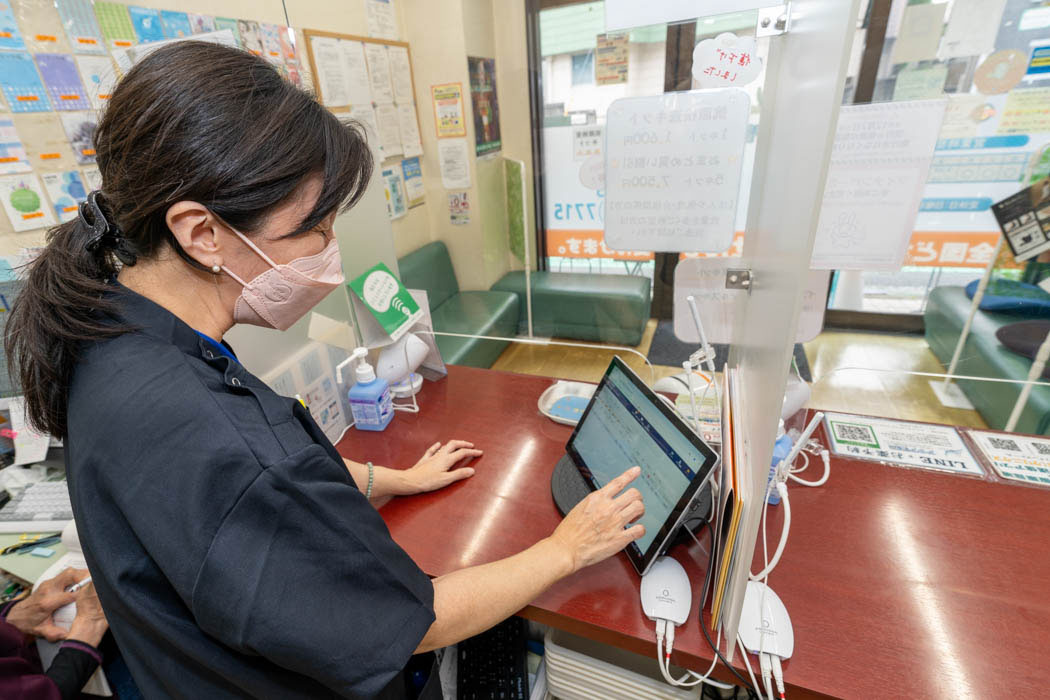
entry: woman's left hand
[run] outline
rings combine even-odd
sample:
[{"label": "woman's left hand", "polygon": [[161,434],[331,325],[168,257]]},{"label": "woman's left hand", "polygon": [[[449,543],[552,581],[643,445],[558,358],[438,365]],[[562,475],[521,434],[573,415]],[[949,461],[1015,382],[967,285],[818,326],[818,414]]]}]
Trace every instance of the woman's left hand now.
[{"label": "woman's left hand", "polygon": [[473,443],[460,440],[451,440],[443,445],[439,442],[431,446],[414,466],[404,472],[415,493],[427,492],[443,488],[455,482],[472,476],[476,470],[470,467],[452,468],[461,461],[481,456],[483,450],[475,449]]}]

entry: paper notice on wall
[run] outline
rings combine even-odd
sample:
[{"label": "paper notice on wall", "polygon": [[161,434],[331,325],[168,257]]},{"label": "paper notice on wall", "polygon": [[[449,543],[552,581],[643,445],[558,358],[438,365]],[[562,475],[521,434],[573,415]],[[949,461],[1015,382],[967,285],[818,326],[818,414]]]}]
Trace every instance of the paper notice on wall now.
[{"label": "paper notice on wall", "polygon": [[997,130],[997,134],[1037,134],[1050,132],[1050,88],[1012,89],[1008,94],[1001,118]]},{"label": "paper notice on wall", "polygon": [[944,94],[944,87],[948,72],[947,64],[936,64],[927,68],[915,68],[908,66],[901,70],[894,84],[893,101],[897,102],[904,101],[941,98]]},{"label": "paper notice on wall", "polygon": [[965,57],[978,56],[993,51],[1006,0],[954,0],[937,56],[942,60],[957,57]]},{"label": "paper notice on wall", "polygon": [[0,176],[0,201],[14,230],[18,232],[43,228],[55,225],[55,219],[37,177],[32,173]]},{"label": "paper notice on wall", "polygon": [[670,252],[722,252],[732,244],[735,227],[735,218],[750,105],[749,95],[738,87],[673,93],[656,96],[624,98],[614,101],[607,110],[605,168],[606,201],[605,210],[605,244],[615,250]]},{"label": "paper notice on wall", "polygon": [[76,55],[75,59],[93,108],[101,110],[110,98],[117,81],[117,72],[115,64],[109,56],[92,56]]},{"label": "paper notice on wall", "polygon": [[581,161],[593,156],[601,156],[603,143],[603,129],[601,125],[594,124],[572,128],[573,161]]},{"label": "paper notice on wall", "polygon": [[384,168],[381,174],[384,186],[388,215],[391,220],[399,218],[405,215],[408,207],[404,188],[399,167]]},{"label": "paper notice on wall", "polygon": [[1050,486],[1050,439],[1025,436],[1025,435],[969,430],[968,434],[1000,478],[1027,484],[1046,487]]},{"label": "paper notice on wall", "polygon": [[977,126],[990,118],[989,113],[994,113],[994,109],[982,95],[963,95],[953,94],[946,96],[948,102],[938,137],[939,141],[952,138],[971,138],[977,136]]},{"label": "paper notice on wall", "polygon": [[409,209],[423,204],[425,200],[425,189],[422,176],[420,157],[414,157],[402,160],[401,165],[406,197]]},{"label": "paper notice on wall", "polygon": [[[708,342],[729,344],[734,341],[732,336],[734,319],[744,313],[748,295],[748,290],[726,289],[726,274],[728,269],[740,267],[740,258],[711,257],[707,258],[687,258],[680,261],[675,268],[674,281],[673,314],[675,336],[683,342],[699,344],[700,340],[688,301],[690,295],[695,299]],[[803,291],[803,305],[794,342],[800,343],[812,340],[823,330],[824,316],[830,271],[810,270]]]},{"label": "paper notice on wall", "polygon": [[83,168],[81,172],[82,174],[89,193],[96,190],[101,190],[102,186],[102,177],[100,171],[97,167]]},{"label": "paper notice on wall", "polygon": [[409,156],[415,156],[423,154],[414,103],[396,105],[397,118],[404,155]]},{"label": "paper notice on wall", "polygon": [[382,160],[382,154],[380,146],[379,128],[377,122],[374,108],[369,104],[365,105],[356,105],[351,107],[348,118],[358,123],[364,130],[369,145],[373,152],[374,156],[377,160]]},{"label": "paper notice on wall", "polygon": [[390,77],[390,69],[386,45],[367,43],[364,46],[369,75],[372,100],[377,104],[393,103],[393,94]]},{"label": "paper notice on wall", "polygon": [[411,103],[415,99],[414,95],[411,70],[408,51],[404,46],[389,46],[388,53],[390,73],[393,88],[394,100],[399,104]]},{"label": "paper notice on wall", "polygon": [[10,117],[0,117],[0,175],[26,173],[32,170],[25,147],[21,142],[13,121]]},{"label": "paper notice on wall", "polygon": [[900,30],[894,43],[892,63],[897,64],[926,60],[934,57],[939,47],[947,4],[908,5],[905,9]]},{"label": "paper notice on wall", "polygon": [[470,215],[469,192],[456,192],[454,193],[448,193],[448,199],[450,223],[454,225],[465,225],[470,223]]},{"label": "paper notice on wall", "polygon": [[464,116],[463,96],[461,83],[448,83],[450,84],[432,85],[431,87],[435,118],[436,134],[439,139],[459,137],[466,135],[466,127]]},{"label": "paper notice on wall", "polygon": [[348,83],[348,98],[350,106],[361,105],[371,105],[372,101],[370,80],[362,43],[355,41],[339,40]]},{"label": "paper notice on wall", "polygon": [[392,40],[399,39],[398,25],[396,15],[395,0],[365,0],[368,32],[370,37]]},{"label": "paper notice on wall", "polygon": [[14,397],[9,400],[8,407],[10,419],[11,429],[15,434],[14,443],[15,454],[14,465],[28,465],[40,462],[46,458],[50,443],[50,436],[37,432],[30,424],[27,418],[23,397]]},{"label": "paper notice on wall", "polygon": [[599,34],[596,41],[595,64],[595,84],[600,85],[606,85],[626,83],[628,78],[629,33],[614,33],[610,34]]},{"label": "paper notice on wall", "polygon": [[313,57],[318,78],[322,102],[326,107],[341,107],[350,105],[349,82],[347,70],[339,40],[327,37],[312,37],[311,42]]},{"label": "paper notice on wall", "polygon": [[397,110],[393,104],[378,104],[375,110],[376,120],[379,131],[379,141],[384,159],[399,155],[403,152],[398,122],[399,120]]},{"label": "paper notice on wall", "polygon": [[471,185],[471,180],[469,160],[469,149],[466,139],[462,138],[455,139],[443,139],[438,142],[439,160],[442,182],[445,189],[455,190],[468,189]]},{"label": "paper notice on wall", "polygon": [[825,419],[826,433],[835,454],[858,459],[882,462],[904,466],[983,477],[984,471],[966,446],[956,429],[952,427],[843,414],[827,413]]},{"label": "paper notice on wall", "polygon": [[840,111],[817,228],[811,267],[815,269],[862,269],[895,270],[902,264],[918,213],[946,104],[945,99],[926,101],[843,106]]},{"label": "paper notice on wall", "polygon": [[53,212],[58,220],[62,222],[70,221],[77,217],[79,203],[86,199],[86,192],[81,177],[77,171],[72,170],[67,172],[57,173],[42,173],[41,178],[52,205]]}]

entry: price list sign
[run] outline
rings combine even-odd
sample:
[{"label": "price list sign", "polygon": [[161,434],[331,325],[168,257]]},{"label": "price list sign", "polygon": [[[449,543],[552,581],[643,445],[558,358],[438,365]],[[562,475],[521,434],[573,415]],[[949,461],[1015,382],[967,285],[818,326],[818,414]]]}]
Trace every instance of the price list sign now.
[{"label": "price list sign", "polygon": [[606,126],[606,207],[605,242],[610,249],[664,252],[723,252],[732,244],[750,102],[747,93],[735,87],[620,99],[609,105]]}]

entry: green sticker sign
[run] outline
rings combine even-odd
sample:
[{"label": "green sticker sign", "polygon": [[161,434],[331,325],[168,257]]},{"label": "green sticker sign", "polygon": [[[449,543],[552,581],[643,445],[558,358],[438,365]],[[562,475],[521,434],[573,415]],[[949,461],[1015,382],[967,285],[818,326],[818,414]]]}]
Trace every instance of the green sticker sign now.
[{"label": "green sticker sign", "polygon": [[365,305],[380,324],[385,332],[394,339],[400,336],[404,328],[413,322],[419,311],[418,305],[404,286],[385,264],[380,262],[358,277],[349,282],[350,288]]}]

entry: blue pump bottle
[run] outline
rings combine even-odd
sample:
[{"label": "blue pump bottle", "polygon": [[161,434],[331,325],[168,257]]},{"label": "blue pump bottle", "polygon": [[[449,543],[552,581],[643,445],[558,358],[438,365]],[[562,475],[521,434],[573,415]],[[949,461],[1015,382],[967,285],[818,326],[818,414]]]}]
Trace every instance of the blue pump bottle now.
[{"label": "blue pump bottle", "polygon": [[382,431],[390,424],[394,414],[388,382],[384,379],[376,377],[373,367],[366,362],[367,348],[356,348],[351,358],[361,358],[355,370],[356,383],[349,389],[348,396],[355,427],[359,430]]}]

